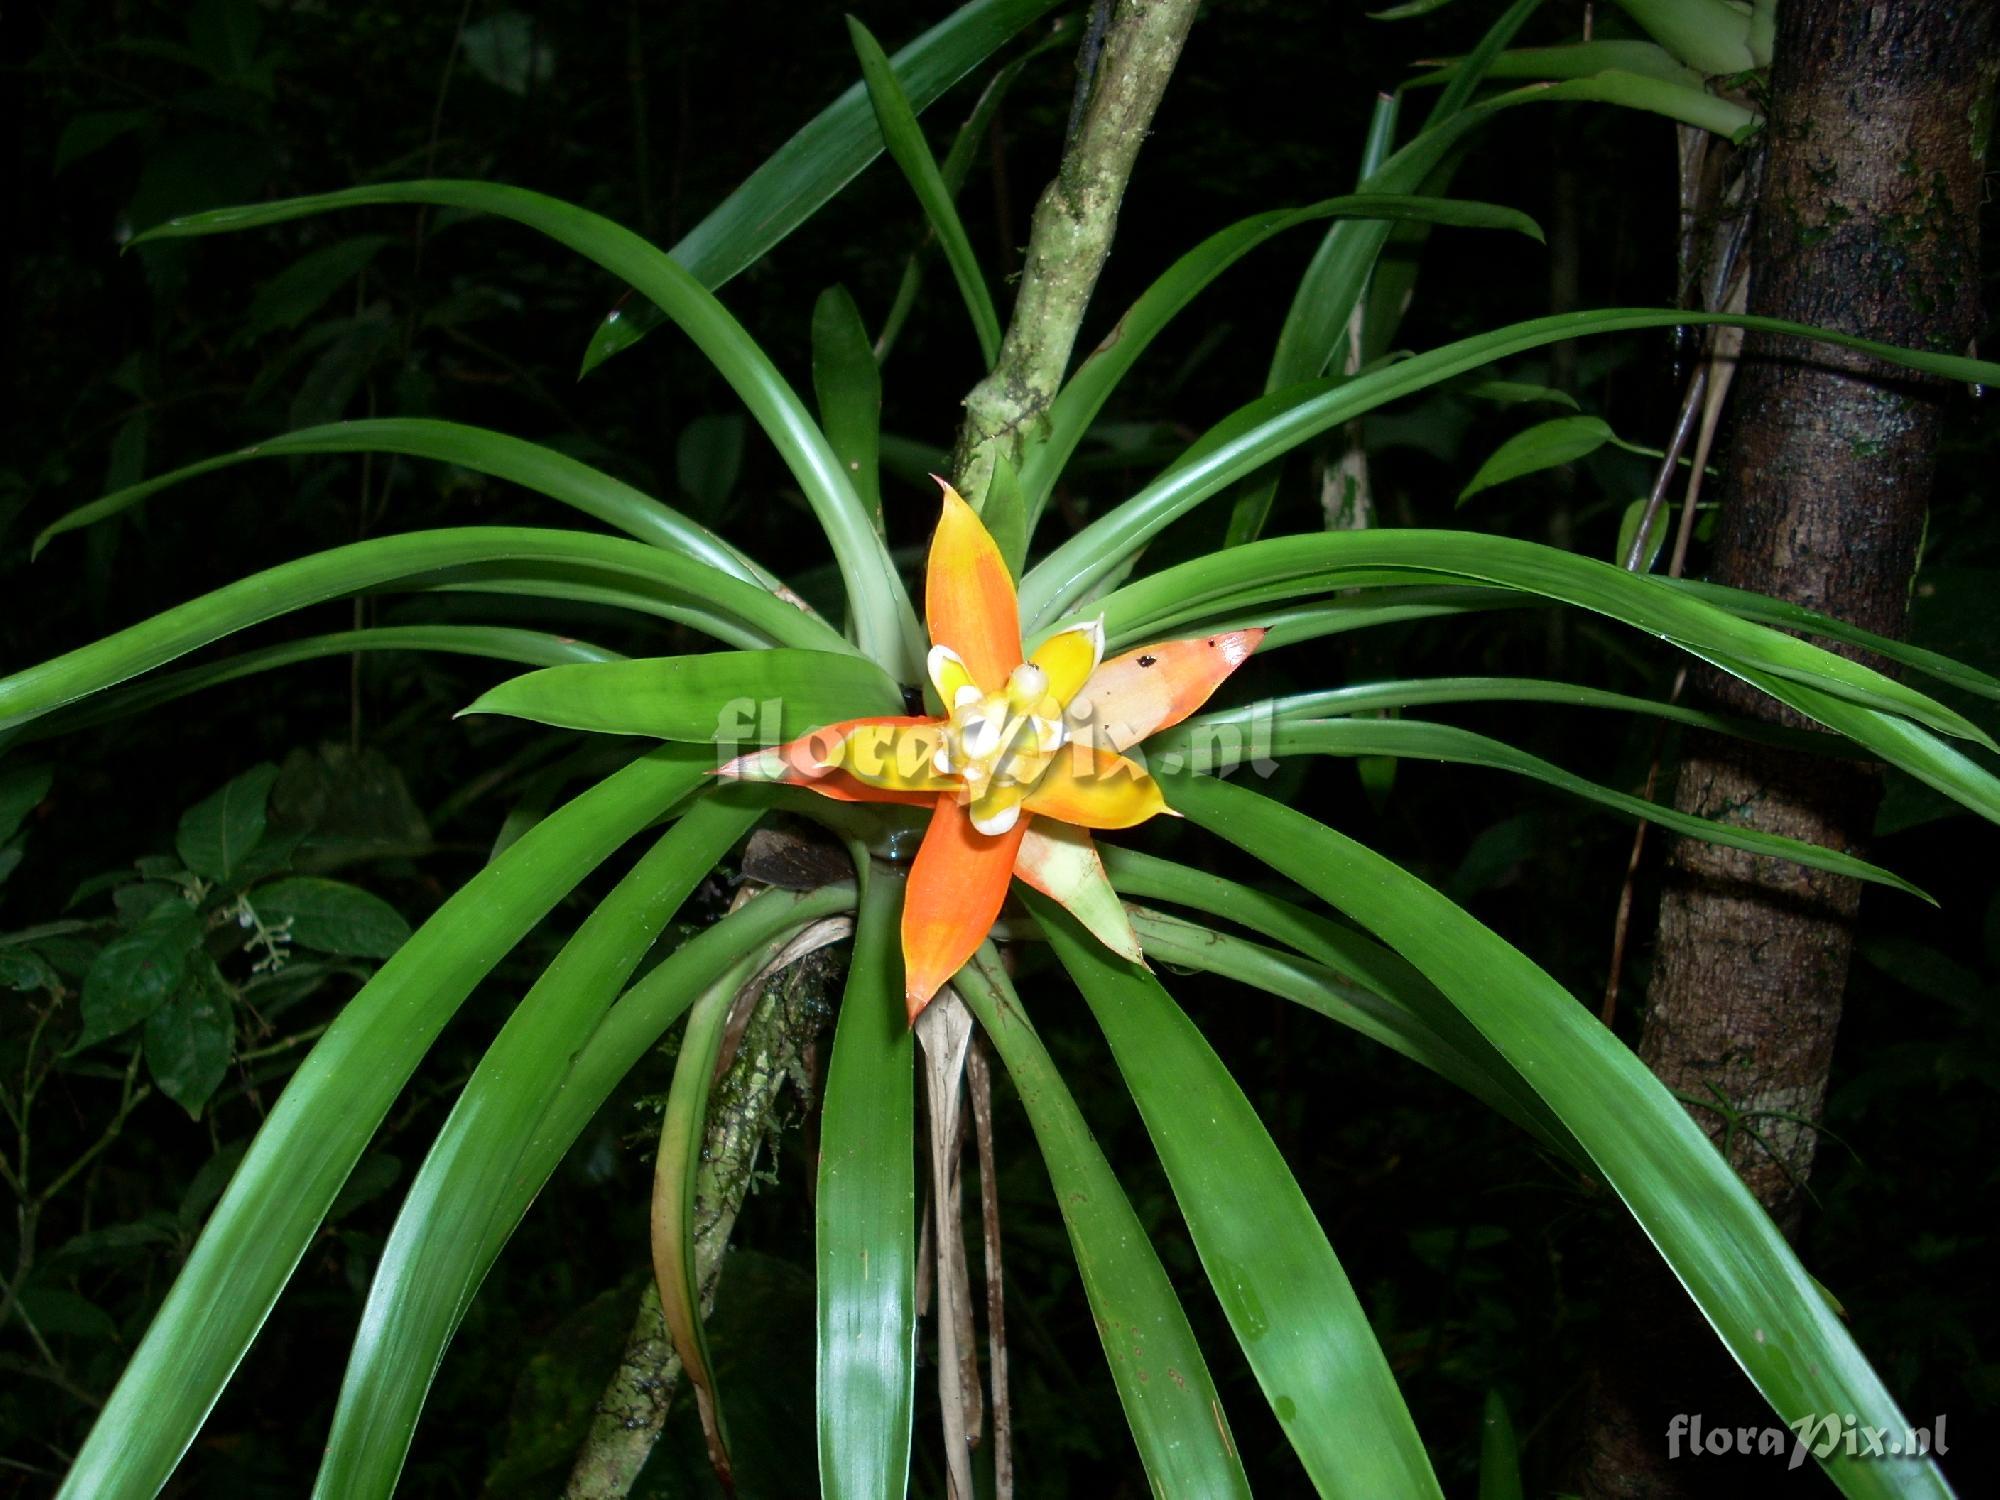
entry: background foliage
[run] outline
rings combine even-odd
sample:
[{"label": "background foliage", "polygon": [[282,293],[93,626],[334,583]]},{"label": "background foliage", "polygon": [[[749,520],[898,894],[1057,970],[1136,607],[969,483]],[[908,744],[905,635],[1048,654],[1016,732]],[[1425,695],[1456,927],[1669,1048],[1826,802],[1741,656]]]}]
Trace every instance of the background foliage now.
[{"label": "background foliage", "polygon": [[[444,466],[339,457],[249,464],[28,555],[34,530],[101,491],[298,425],[377,414],[428,415],[500,426],[596,462],[739,537],[811,595],[813,535],[786,477],[691,348],[661,337],[622,357],[615,378],[573,379],[585,338],[621,290],[588,266],[494,220],[383,210],[117,254],[130,234],[183,211],[410,175],[488,177],[562,194],[669,244],[855,72],[838,18],[773,29],[754,6],[466,7],[415,6],[54,4],[14,29],[8,95],[19,129],[6,310],[11,386],[0,458],[0,665],[14,669],[276,560],[390,529],[548,519],[520,492]],[[390,944],[530,817],[616,754],[453,713],[508,669],[384,655],[313,664],[68,738],[42,767],[1,778],[0,1041],[11,1162],[30,1175],[21,1214],[1,1238],[0,1484],[39,1494],[64,1465],[291,1061]],[[1505,1124],[1435,1080],[1268,1001],[1185,976],[1173,984],[1250,1094],[1342,1253],[1450,1486],[1474,1472],[1485,1391],[1505,1393],[1534,1480],[1559,1472],[1596,1308],[1619,1291],[1596,1273],[1616,1207],[1558,1173]],[[1980,1228],[2000,1039],[1988,1000],[2000,962],[2000,888],[1929,794],[1892,782],[1875,858],[1947,900],[1944,912],[1871,891],[1827,1126],[1862,1147],[1823,1153],[1803,1250],[1914,1420],[1947,1411],[1966,1444],[1949,1469],[1967,1494],[1997,1467],[1969,1445],[2000,1399],[1990,1236]],[[656,1057],[602,1113],[495,1270],[447,1359],[404,1480],[415,1494],[546,1494],[615,1350],[645,1258],[646,1146],[671,1059]],[[1244,214],[1348,191],[1374,92],[1413,59],[1463,48],[1453,10],[1393,28],[1304,0],[1245,1],[1199,23],[1142,161],[1085,343],[1187,244]],[[1404,338],[1424,346],[1552,307],[1662,303],[1673,296],[1671,132],[1658,121],[1571,104],[1503,118],[1474,145],[1453,190],[1533,213],[1574,261],[1573,283],[1523,237],[1435,233]],[[1395,856],[1511,938],[1580,996],[1602,993],[1626,825],[1476,770],[1283,770],[1278,794]],[[587,907],[561,908],[464,1008],[349,1189],[180,1477],[189,1493],[296,1493],[329,1414],[361,1297],[405,1176],[497,1023]],[[1137,1479],[1048,1189],[1017,1109],[1001,1106],[1023,1493],[1118,1493]],[[1368,419],[1378,503],[1389,523],[1478,526],[1610,556],[1647,461],[1620,448],[1453,503],[1524,412],[1459,393]],[[1311,237],[1277,239],[1168,332],[1120,394],[1058,503],[1075,525],[1255,389]],[[713,1337],[742,1424],[770,1415],[772,1493],[805,1493],[811,1464],[810,1176],[798,1134],[743,1217]],[[1265,668],[1269,687],[1434,672],[1561,676],[1658,694],[1670,669],[1592,625],[1522,611],[1342,637]],[[789,375],[804,380],[813,297],[838,280],[879,320],[922,226],[904,185],[885,161],[724,294]],[[1988,608],[2000,563],[1984,412],[1963,402],[1916,598],[1918,641],[1999,670]],[[884,486],[892,547],[921,546],[933,508],[909,477],[946,446],[980,364],[940,262],[890,362],[884,430],[909,439]],[[1067,49],[1026,68],[960,204],[986,263],[1011,268],[1070,109]],[[1671,338],[1642,334],[1508,373],[1565,385],[1623,437],[1656,442],[1681,373]],[[1149,1225],[1173,1223],[1171,1199],[1099,1045],[1044,1006],[1045,1036]],[[1532,723],[1504,706],[1455,713],[1621,788],[1644,781],[1653,729],[1576,709]],[[1233,1359],[1215,1365],[1251,1475],[1292,1473],[1276,1425]],[[133,1028],[92,1009],[92,973],[135,961],[172,978],[172,1006]],[[700,1437],[686,1413],[647,1477],[653,1494],[701,1491]],[[1178,1228],[1159,1242],[1204,1341],[1229,1341]],[[285,621],[259,639],[404,618],[363,602]],[[1217,543],[1227,514],[1212,506],[1163,538],[1156,562]],[[884,2],[863,17],[885,42],[915,33],[932,8]],[[938,150],[972,101],[963,86],[925,120]],[[293,918],[285,964],[241,944]],[[918,1487],[936,1488],[935,1435],[918,1423]],[[1629,951],[1626,994],[1640,993],[1648,953]],[[696,647],[664,626],[645,655]],[[1555,5],[1536,24],[1557,35],[1575,19]],[[198,878],[199,907],[161,903]],[[608,615],[601,644],[636,644]]]}]

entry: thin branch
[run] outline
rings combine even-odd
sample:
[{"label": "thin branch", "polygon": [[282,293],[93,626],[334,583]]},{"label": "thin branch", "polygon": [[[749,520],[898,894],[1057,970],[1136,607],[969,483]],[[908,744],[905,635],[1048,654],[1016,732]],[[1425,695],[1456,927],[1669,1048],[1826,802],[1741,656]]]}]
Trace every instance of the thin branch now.
[{"label": "thin branch", "polygon": [[1011,1413],[1008,1386],[998,1188],[993,1135],[991,1075],[983,1041],[975,1035],[968,1059],[968,1083],[979,1160],[989,1352],[988,1382],[991,1394],[995,1500],[1012,1500],[1014,1491],[1011,1434]]},{"label": "thin branch", "polygon": [[998,455],[1018,466],[1026,433],[1041,420],[1066,373],[1083,317],[1112,244],[1118,213],[1135,161],[1198,8],[1198,0],[1119,0],[1088,73],[1088,95],[1057,174],[1037,203],[1017,298],[995,370],[970,393],[953,465],[959,487],[976,506],[982,503]]}]

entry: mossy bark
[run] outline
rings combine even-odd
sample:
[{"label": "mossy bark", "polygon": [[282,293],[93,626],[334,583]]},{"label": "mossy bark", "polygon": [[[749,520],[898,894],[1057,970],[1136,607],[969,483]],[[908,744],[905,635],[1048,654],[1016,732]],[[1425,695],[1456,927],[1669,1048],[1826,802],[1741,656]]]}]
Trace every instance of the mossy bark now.
[{"label": "mossy bark", "polygon": [[[733,1061],[712,1091],[698,1178],[694,1219],[697,1263],[704,1318],[712,1311],[730,1235],[768,1141],[784,1127],[786,1086],[803,1087],[811,1072],[809,1058],[828,1017],[846,965],[842,957],[815,952],[768,981],[741,1033]],[[651,1453],[682,1381],[683,1370],[666,1327],[656,1286],[649,1279],[639,1293],[637,1313],[618,1367],[606,1387],[565,1489],[566,1500],[617,1500],[629,1493]]]},{"label": "mossy bark", "polygon": [[[1752,259],[1749,310],[1917,347],[1964,352],[1977,328],[1978,214],[1996,60],[1992,6],[1955,0],[1788,0],[1781,6]],[[1691,1111],[1784,1229],[1795,1231],[1813,1158],[1853,943],[1856,881],[1684,839],[1671,848],[1639,1053],[1666,1085],[1697,1101]],[[1740,362],[1711,580],[1783,597],[1891,637],[1902,634],[1949,389],[1909,379],[1857,354],[1753,335]],[[1804,1479],[1767,1462],[1734,1478],[1713,1457],[1667,1462],[1665,1432],[1674,1413],[1701,1413],[1708,1425],[1767,1425],[1771,1419],[1650,1251],[1635,1245],[1610,1258],[1606,1336],[1586,1432],[1583,1492],[1592,1497],[1711,1495],[1747,1481],[1764,1494]],[[1680,764],[1674,804],[1682,810],[1853,852],[1866,841],[1879,791],[1873,772],[1853,765],[1700,736]],[[1705,671],[1692,684],[1709,706],[1779,721],[1792,717],[1733,678]]]},{"label": "mossy bark", "polygon": [[1043,418],[1066,373],[1081,323],[1112,244],[1120,207],[1134,164],[1197,10],[1197,0],[1120,0],[1104,33],[1078,125],[1057,174],[1038,201],[1016,299],[998,361],[990,374],[969,394],[953,467],[959,489],[976,505],[981,504],[1000,454],[1018,469],[1026,436]]}]

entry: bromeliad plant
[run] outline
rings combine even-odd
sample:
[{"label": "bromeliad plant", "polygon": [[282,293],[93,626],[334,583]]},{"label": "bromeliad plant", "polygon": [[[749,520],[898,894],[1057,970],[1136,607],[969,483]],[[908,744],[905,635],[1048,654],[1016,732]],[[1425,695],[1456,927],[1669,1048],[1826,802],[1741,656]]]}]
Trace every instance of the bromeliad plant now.
[{"label": "bromeliad plant", "polygon": [[[1511,211],[1420,194],[1455,141],[1514,97],[1473,100],[1483,70],[1534,7],[1520,0],[1455,72],[1425,125],[1396,150],[1394,109],[1377,120],[1358,194],[1228,227],[1175,261],[1004,453],[956,475],[930,555],[930,650],[884,538],[876,359],[850,298],[830,293],[813,318],[820,420],[714,295],[887,145],[917,188],[988,350],[998,321],[950,199],[972,150],[932,161],[914,114],[1051,6],[1044,0],[976,0],[890,59],[857,34],[867,85],[843,95],[671,253],[572,204],[488,182],[410,181],[193,216],[150,233],[194,237],[360,206],[424,205],[492,215],[543,233],[628,282],[691,340],[764,431],[823,529],[844,589],[846,628],[817,614],[746,552],[654,498],[556,451],[497,432],[394,417],[305,429],[105,497],[45,533],[86,525],[200,473],[263,456],[369,452],[452,462],[531,489],[615,530],[467,527],[379,537],[279,565],[0,682],[0,727],[17,743],[311,657],[375,650],[460,652],[537,667],[472,705],[564,728],[642,737],[644,749],[500,852],[395,953],[329,1028],[269,1114],[73,1466],[65,1496],[148,1496],[168,1480],[411,1071],[475,984],[598,865],[635,840],[645,847],[499,1029],[410,1187],[371,1288],[322,1460],[318,1494],[362,1498],[392,1491],[437,1364],[484,1275],[570,1145],[635,1060],[692,1011],[669,1118],[698,1119],[730,996],[810,925],[853,911],[854,944],[825,1085],[817,1198],[819,1456],[824,1494],[878,1499],[906,1490],[917,1371],[913,1013],[964,1004],[1010,1074],[1050,1177],[1145,1476],[1156,1493],[1219,1496],[1248,1491],[1208,1359],[1164,1270],[987,938],[1013,873],[1027,886],[1007,938],[1045,940],[1080,991],[1152,1138],[1202,1266],[1271,1409],[1317,1491],[1368,1500],[1440,1494],[1429,1458],[1338,1257],[1253,1108],[1143,955],[1260,986],[1428,1067],[1519,1123],[1543,1149],[1613,1188],[1782,1421],[1835,1411],[1900,1430],[1896,1405],[1803,1265],[1671,1094],[1546,972],[1420,879],[1330,827],[1187,759],[1252,714],[1270,721],[1272,756],[1414,756],[1510,770],[1684,832],[1907,889],[1899,878],[1856,857],[1676,814],[1451,725],[1369,715],[1429,703],[1525,699],[1631,711],[1754,734],[1693,711],[1559,682],[1461,678],[1335,686],[1182,722],[1243,659],[1381,623],[1552,602],[1593,612],[1736,674],[1873,756],[2000,820],[2000,782],[1953,743],[1993,741],[1935,698],[1786,632],[1853,642],[1991,699],[2000,681],[1775,601],[1652,577],[1521,540],[1428,530],[1321,531],[1263,538],[1275,460],[1371,410],[1556,341],[1703,321],[1682,311],[1620,310],[1541,318],[1403,357],[1340,365],[1353,310],[1371,309],[1361,347],[1387,348],[1376,262],[1392,224],[1533,231]],[[1112,391],[1170,319],[1228,266],[1287,227],[1331,220],[1260,397],[1216,426],[1137,492],[1041,551],[1037,535],[1055,485]],[[386,589],[575,602],[696,628],[728,650],[634,661],[577,640],[503,624],[422,623],[344,630],[147,674],[241,630],[322,601]],[[756,895],[631,982],[682,897],[774,808],[822,819],[854,854],[854,881]],[[1296,902],[1088,836],[1170,810],[1296,885]],[[1145,548],[1171,521],[1237,487],[1236,546],[1135,578]],[[1834,1452],[1821,1461],[1848,1495],[1944,1494],[1929,1463],[1868,1463]],[[2000,381],[2000,366],[1765,322],[1957,381]],[[704,1368],[686,1285],[662,1278],[692,1370]],[[764,707],[750,753],[716,742],[745,699]],[[669,1199],[696,1164],[662,1149]],[[634,335],[629,318],[593,347],[598,359]],[[930,818],[907,871],[912,818]]]}]

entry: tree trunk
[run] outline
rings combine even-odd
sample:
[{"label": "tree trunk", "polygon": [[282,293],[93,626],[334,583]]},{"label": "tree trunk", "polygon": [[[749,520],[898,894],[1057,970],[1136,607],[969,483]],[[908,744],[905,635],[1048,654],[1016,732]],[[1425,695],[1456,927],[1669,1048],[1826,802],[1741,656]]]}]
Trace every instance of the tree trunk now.
[{"label": "tree trunk", "polygon": [[[1964,352],[1977,327],[1978,209],[1994,70],[1992,6],[1979,0],[1783,0],[1772,75],[1767,154],[1752,247],[1750,311],[1924,348]],[[1787,1233],[1797,1226],[1851,957],[1856,881],[1684,839],[1670,853],[1639,1055],[1676,1091]],[[1752,337],[1738,377],[1712,580],[1794,601],[1884,635],[1900,635],[1925,520],[1945,388],[1911,380],[1859,355],[1792,340]],[[1650,1251],[1636,1244],[1611,1259],[1604,1344],[1586,1427],[1584,1490],[1589,1497],[1719,1494],[1719,1459],[1667,1461],[1666,1428],[1675,1413],[1702,1413],[1708,1425],[1772,1422]],[[1703,736],[1690,741],[1675,790],[1678,809],[1851,851],[1866,839],[1879,789],[1872,773],[1856,766]],[[1802,722],[1734,679],[1705,670],[1695,684],[1712,706],[1774,720]],[[1767,1460],[1750,1482],[1768,1489],[1785,1476]]]}]

